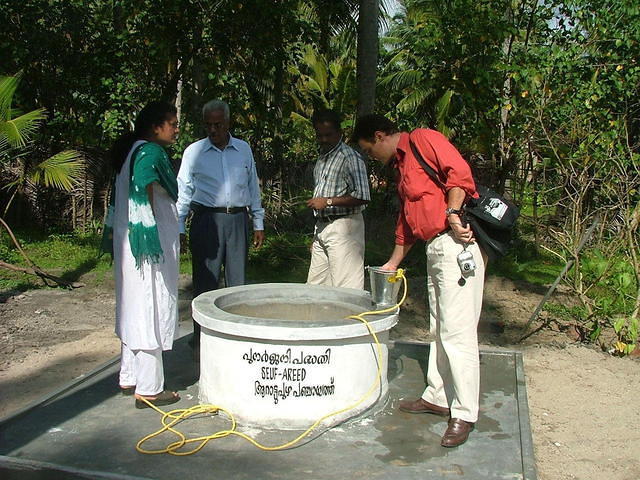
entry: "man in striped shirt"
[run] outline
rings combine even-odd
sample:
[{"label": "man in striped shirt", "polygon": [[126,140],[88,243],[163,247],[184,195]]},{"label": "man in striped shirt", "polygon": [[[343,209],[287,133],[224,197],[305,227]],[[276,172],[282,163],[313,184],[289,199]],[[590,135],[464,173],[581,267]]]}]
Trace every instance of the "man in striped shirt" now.
[{"label": "man in striped shirt", "polygon": [[313,197],[306,204],[313,209],[316,220],[307,283],[360,289],[364,289],[364,221],[362,212],[370,198],[369,185],[365,162],[359,154],[343,142],[340,117],[336,112],[329,110],[322,110],[314,113],[312,120],[320,153],[314,169],[314,188]]}]

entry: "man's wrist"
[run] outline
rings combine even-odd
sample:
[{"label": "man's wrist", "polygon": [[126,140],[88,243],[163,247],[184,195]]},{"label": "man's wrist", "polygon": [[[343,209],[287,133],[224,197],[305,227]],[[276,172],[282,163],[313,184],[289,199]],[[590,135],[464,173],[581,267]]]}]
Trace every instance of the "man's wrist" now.
[{"label": "man's wrist", "polygon": [[452,213],[448,215],[447,216],[447,221],[450,226],[455,225],[462,226],[462,223],[460,215],[456,213]]}]

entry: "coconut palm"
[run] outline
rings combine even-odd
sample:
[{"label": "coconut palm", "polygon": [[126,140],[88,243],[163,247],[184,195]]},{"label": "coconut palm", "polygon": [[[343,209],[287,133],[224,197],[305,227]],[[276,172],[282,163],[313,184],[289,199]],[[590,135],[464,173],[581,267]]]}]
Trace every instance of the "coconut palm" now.
[{"label": "coconut palm", "polygon": [[0,165],[5,171],[9,170],[13,180],[5,184],[4,188],[13,192],[5,207],[4,215],[6,215],[16,194],[24,190],[28,185],[36,188],[40,186],[49,187],[65,191],[71,190],[82,172],[84,163],[81,154],[74,150],[65,150],[41,161],[33,162],[29,154],[30,145],[38,128],[46,118],[46,111],[41,108],[22,114],[12,107],[13,97],[20,80],[20,74],[0,78]]},{"label": "coconut palm", "polygon": [[[38,109],[22,114],[12,107],[13,97],[20,80],[20,74],[13,76],[0,77],[0,168],[6,173],[13,176],[14,180],[7,183],[3,188],[14,190],[4,210],[5,216],[17,192],[28,186],[36,188],[40,186],[50,187],[66,191],[70,191],[76,183],[83,169],[84,162],[80,153],[73,150],[66,150],[38,162],[32,162],[29,154],[33,136],[46,117],[46,110]],[[37,275],[47,284],[47,278],[65,286],[76,286],[68,282],[46,273],[36,266],[27,256],[21,248],[8,224],[0,216],[0,223],[7,231],[13,242],[28,264],[29,268],[20,267],[0,261],[0,266],[7,269]]]},{"label": "coconut palm", "polygon": [[330,61],[312,45],[308,45],[303,48],[296,64],[290,67],[290,72],[297,80],[295,88],[290,94],[293,104],[294,110],[291,115],[294,120],[309,123],[312,112],[316,108],[332,108],[342,113],[352,113],[356,104],[355,62],[348,49],[339,57]]}]

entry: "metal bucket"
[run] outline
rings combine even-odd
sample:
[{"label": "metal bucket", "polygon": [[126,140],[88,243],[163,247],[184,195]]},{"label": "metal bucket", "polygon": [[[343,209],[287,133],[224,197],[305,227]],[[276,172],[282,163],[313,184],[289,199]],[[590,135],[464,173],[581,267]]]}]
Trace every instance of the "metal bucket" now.
[{"label": "metal bucket", "polygon": [[367,266],[369,274],[372,300],[379,309],[392,307],[397,304],[397,298],[402,282],[401,280],[392,281],[396,278],[397,271],[391,271],[383,270],[379,267]]}]

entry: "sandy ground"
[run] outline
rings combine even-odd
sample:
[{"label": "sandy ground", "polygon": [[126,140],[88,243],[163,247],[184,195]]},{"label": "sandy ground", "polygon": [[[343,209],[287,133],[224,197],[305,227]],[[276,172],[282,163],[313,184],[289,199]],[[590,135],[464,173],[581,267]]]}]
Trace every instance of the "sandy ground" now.
[{"label": "sandy ground", "polygon": [[[565,333],[554,330],[544,330],[517,344],[523,326],[544,292],[503,279],[492,277],[487,280],[484,310],[479,331],[483,348],[505,348],[523,351],[538,476],[541,480],[601,480],[640,479],[640,360],[612,357],[596,348],[577,344]],[[71,291],[51,289],[34,290],[0,298],[0,417],[7,415],[102,364],[119,353],[119,343],[113,332],[114,301],[111,284],[98,287],[86,287]],[[424,313],[424,281],[416,277],[410,281],[410,294],[398,325],[392,332],[392,338],[423,341],[428,340]],[[188,322],[188,279],[181,280],[181,321]],[[89,285],[96,284],[90,279],[82,279]]]}]

